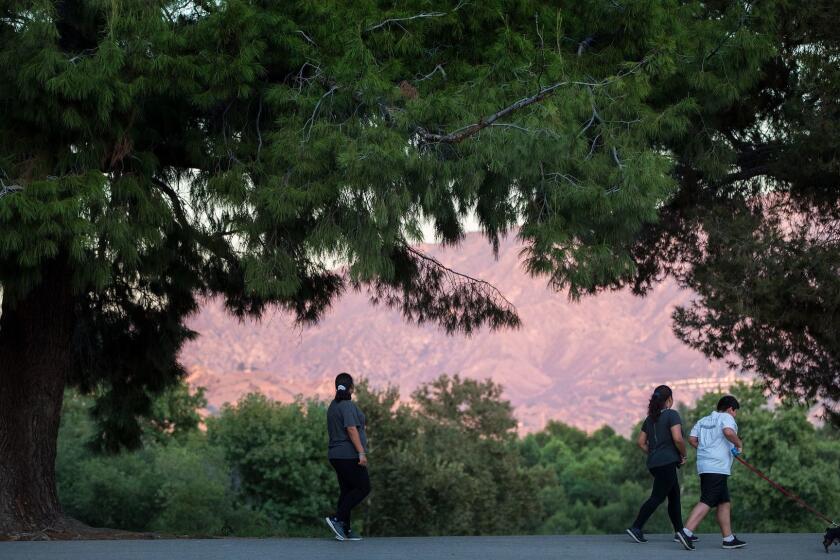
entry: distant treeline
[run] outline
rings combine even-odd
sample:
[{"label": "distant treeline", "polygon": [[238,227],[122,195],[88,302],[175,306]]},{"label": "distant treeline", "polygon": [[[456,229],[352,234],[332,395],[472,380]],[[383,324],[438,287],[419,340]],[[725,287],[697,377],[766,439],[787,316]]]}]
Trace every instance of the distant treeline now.
[{"label": "distant treeline", "polygon": [[[573,533],[618,533],[626,527],[649,492],[650,478],[644,467],[644,457],[632,441],[605,427],[591,434],[553,421],[540,432],[519,437],[512,407],[495,383],[443,376],[413,392],[410,405],[400,403],[397,388],[377,389],[360,382],[355,398],[368,417],[372,493],[355,516],[357,528],[369,536],[418,535]],[[324,536],[321,518],[333,510],[338,485],[326,459],[325,402],[306,398],[290,404],[275,402],[260,394],[250,394],[208,419],[202,431],[197,411],[206,404],[201,390],[193,394],[183,385],[160,397],[144,426],[143,449],[111,455],[98,452],[96,425],[90,415],[92,400],[72,392],[66,394],[59,443],[57,471],[60,498],[66,513],[94,526],[182,535]],[[840,435],[835,428],[816,428],[808,420],[806,408],[784,404],[770,408],[760,388],[740,384],[732,388],[742,405],[738,420],[748,459],[823,511],[834,512],[840,502]],[[731,483],[734,525],[737,531],[822,531],[824,524],[789,502],[760,479],[735,465]],[[699,485],[692,452],[682,474],[684,515],[697,499]],[[681,409],[686,429],[712,409],[719,395],[708,393],[691,409]],[[647,526],[651,532],[670,531],[665,512],[658,512]],[[700,531],[716,531],[711,518]]]}]

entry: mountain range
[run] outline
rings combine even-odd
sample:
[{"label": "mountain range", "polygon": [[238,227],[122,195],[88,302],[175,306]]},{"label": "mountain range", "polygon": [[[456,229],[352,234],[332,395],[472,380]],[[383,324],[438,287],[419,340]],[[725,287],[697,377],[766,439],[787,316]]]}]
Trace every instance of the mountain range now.
[{"label": "mountain range", "polygon": [[671,332],[671,313],[675,306],[691,301],[693,294],[666,280],[644,298],[625,291],[609,292],[575,301],[546,287],[545,278],[532,278],[522,268],[519,258],[520,245],[513,237],[504,240],[495,259],[484,237],[474,232],[457,249],[428,244],[417,247],[453,269],[493,283],[516,307],[523,322],[521,329],[449,336],[433,326],[407,325],[396,311],[370,305],[365,294],[350,292],[336,302],[318,326],[297,328],[289,316],[279,311],[267,314],[259,321],[241,322],[225,313],[219,301],[207,301],[188,324],[201,336],[185,346],[180,359],[190,372],[189,383],[206,388],[211,412],[249,392],[258,391],[281,401],[290,401],[297,395],[332,398],[334,376],[342,370],[367,379],[375,386],[398,385],[405,400],[418,385],[445,373],[480,379],[490,378],[504,386],[504,396],[513,403],[521,431],[539,430],[552,418],[592,431],[605,424],[626,435],[644,414],[649,393],[661,382],[671,385],[678,401],[690,403],[707,390],[728,387],[737,377],[723,362],[713,362],[681,343]]}]

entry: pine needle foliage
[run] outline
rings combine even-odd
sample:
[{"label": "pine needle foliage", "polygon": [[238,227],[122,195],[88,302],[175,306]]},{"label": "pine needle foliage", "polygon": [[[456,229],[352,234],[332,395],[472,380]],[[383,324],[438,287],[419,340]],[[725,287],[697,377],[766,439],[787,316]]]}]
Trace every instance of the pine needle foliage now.
[{"label": "pine needle foliage", "polygon": [[697,27],[697,55],[666,86],[664,100],[685,91],[694,104],[680,136],[673,136],[667,147],[673,154],[678,191],[659,211],[660,221],[644,226],[632,249],[636,272],[629,283],[641,294],[669,275],[698,294],[696,302],[674,313],[674,331],[682,340],[713,358],[726,358],[732,366],[758,375],[773,392],[809,403],[819,401],[825,405],[825,416],[840,424],[840,298],[840,129],[840,12],[832,0],[806,2],[708,2],[694,6],[694,14],[705,22]]},{"label": "pine needle foliage", "polygon": [[[724,114],[755,87],[774,52],[773,2],[761,4],[664,0],[556,2],[542,0],[268,1],[246,0],[160,1],[5,1],[0,11],[0,278],[5,306],[28,296],[50,262],[60,262],[76,295],[75,355],[68,381],[87,390],[106,385],[95,411],[103,418],[119,415],[110,447],[139,442],[135,416],[149,410],[149,396],[185,375],[177,360],[178,349],[194,334],[183,324],[201,296],[220,295],[234,315],[258,317],[269,306],[282,306],[304,322],[314,322],[348,286],[371,290],[372,300],[399,308],[408,320],[436,323],[451,332],[519,325],[515,310],[492,287],[455,275],[408,249],[429,221],[442,242],[455,245],[463,238],[465,217],[474,212],[492,247],[515,229],[525,244],[524,265],[573,298],[633,277],[638,270],[631,247],[676,192],[687,153],[706,174],[721,176],[735,156],[716,137],[697,134],[696,122]],[[333,262],[346,263],[346,275],[333,271]]]}]

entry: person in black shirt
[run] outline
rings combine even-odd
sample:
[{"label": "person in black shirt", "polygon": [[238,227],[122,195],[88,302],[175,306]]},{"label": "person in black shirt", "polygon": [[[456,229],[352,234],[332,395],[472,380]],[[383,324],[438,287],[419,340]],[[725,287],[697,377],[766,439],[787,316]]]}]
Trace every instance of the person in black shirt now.
[{"label": "person in black shirt", "polygon": [[637,543],[648,542],[643,533],[643,526],[659,505],[667,498],[668,502],[668,513],[675,532],[675,540],[681,543],[686,550],[694,550],[693,539],[685,533],[681,517],[680,490],[677,469],[686,461],[686,450],[679,413],[671,409],[673,402],[673,394],[669,387],[662,385],[655,389],[648,406],[648,414],[643,424],[638,440],[638,445],[647,455],[647,467],[654,479],[651,496],[641,507],[637,517],[633,524],[626,532]]},{"label": "person in black shirt", "polygon": [[325,518],[326,523],[333,532],[337,540],[362,540],[359,536],[352,531],[350,523],[351,510],[361,502],[370,492],[370,482],[367,467],[367,454],[366,417],[351,399],[354,387],[352,376],[347,373],[341,373],[335,378],[336,394],[327,411],[327,429],[329,437],[328,458],[337,475],[340,491],[336,514]]}]

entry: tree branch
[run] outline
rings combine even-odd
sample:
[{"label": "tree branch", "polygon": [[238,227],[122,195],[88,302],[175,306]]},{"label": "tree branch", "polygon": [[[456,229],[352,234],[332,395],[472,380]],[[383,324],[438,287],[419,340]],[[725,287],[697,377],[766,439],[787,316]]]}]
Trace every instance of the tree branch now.
[{"label": "tree branch", "polygon": [[510,128],[531,134],[535,134],[542,133],[546,135],[556,139],[561,137],[557,133],[551,130],[543,128],[536,128],[532,129],[511,123],[494,123],[490,126],[495,127]]},{"label": "tree branch", "polygon": [[701,70],[705,69],[705,63],[717,54],[726,43],[740,31],[746,21],[746,14],[742,12],[739,18],[737,27],[733,30],[727,33],[717,46],[710,52],[704,56],[701,62]]},{"label": "tree branch", "polygon": [[181,200],[177,192],[172,187],[162,180],[156,177],[152,177],[151,181],[171,202],[176,219],[180,226],[194,235],[198,244],[229,263],[237,263],[239,259],[230,244],[225,238],[229,236],[241,234],[243,232],[232,230],[224,231],[213,235],[199,229],[192,225],[188,219]]},{"label": "tree branch", "polygon": [[406,244],[405,247],[406,251],[418,258],[430,263],[436,267],[445,271],[449,274],[475,284],[481,285],[488,289],[497,297],[502,300],[514,310],[515,307],[495,286],[484,280],[478,279],[452,269],[444,265],[436,259]]},{"label": "tree branch", "polygon": [[400,310],[406,320],[417,324],[436,323],[448,333],[461,332],[468,335],[485,324],[492,330],[503,328],[516,328],[522,325],[515,308],[497,289],[487,282],[457,272],[445,266],[435,259],[410,246],[404,240],[394,247],[390,256],[394,266],[394,274],[388,278],[379,277],[363,282],[353,282],[355,288],[360,290],[362,283],[366,285],[371,303]]},{"label": "tree branch", "polygon": [[623,168],[623,164],[620,159],[616,147],[613,146],[611,151],[614,160],[619,169]]},{"label": "tree branch", "polygon": [[768,165],[760,165],[752,168],[743,169],[737,172],[732,173],[723,178],[720,182],[722,184],[727,184],[735,182],[748,180],[768,173],[770,169]]},{"label": "tree branch", "polygon": [[260,95],[258,109],[256,117],[256,131],[258,138],[258,143],[256,155],[257,161],[259,158],[263,143],[260,127],[260,121],[262,109],[262,101],[263,103],[262,95]]},{"label": "tree branch", "polygon": [[387,19],[376,25],[366,28],[365,31],[369,32],[393,23],[397,23],[422,18],[439,17],[447,15],[448,12],[431,12],[427,13],[422,13],[408,17]]},{"label": "tree branch", "polygon": [[10,185],[6,185],[1,179],[0,182],[0,198],[19,192],[24,190],[22,186],[14,184]]},{"label": "tree branch", "polygon": [[415,76],[415,81],[419,82],[430,78],[439,71],[442,75],[445,80],[447,76],[442,64],[438,64],[431,72],[421,78],[416,78]]},{"label": "tree branch", "polygon": [[156,177],[152,177],[152,181],[155,186],[169,198],[178,221],[184,229],[193,229],[184,211],[182,202],[176,191],[164,181]]},{"label": "tree branch", "polygon": [[553,94],[559,89],[567,86],[604,87],[636,72],[648,62],[646,57],[629,70],[625,72],[621,72],[615,76],[598,82],[570,81],[559,82],[544,88],[534,95],[522,99],[482,119],[476,123],[468,125],[448,134],[435,134],[421,130],[420,135],[421,142],[429,144],[434,143],[459,143],[488,127],[498,120],[523,108],[542,101]]},{"label": "tree branch", "polygon": [[[312,127],[314,123],[318,111],[321,104],[325,98],[331,95],[338,89],[338,85],[333,85],[319,100],[316,105],[311,116],[304,125],[304,138],[303,142],[307,142],[310,136]],[[309,128],[308,131],[306,130],[308,125]]]},{"label": "tree branch", "polygon": [[398,23],[418,19],[437,17],[441,17],[455,12],[464,6],[465,2],[462,0],[457,4],[455,8],[448,12],[434,12],[422,13],[412,16],[397,18],[390,18],[383,21],[364,30],[367,33],[394,23]]},{"label": "tree branch", "polygon": [[317,45],[314,40],[309,37],[303,30],[297,30],[296,32],[302,35],[306,41],[313,45],[313,46],[317,46]]}]

